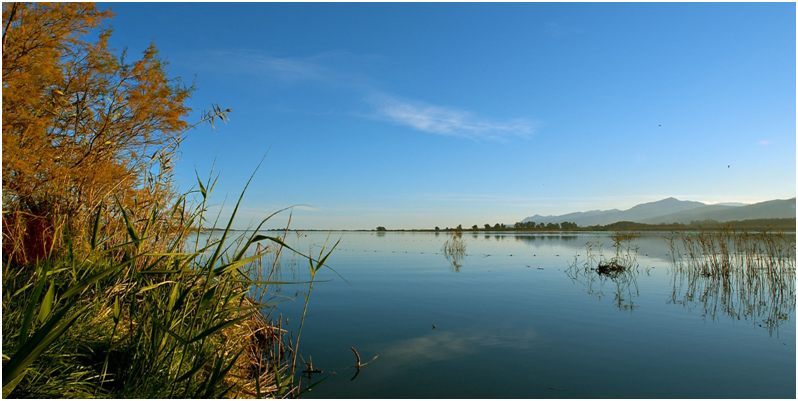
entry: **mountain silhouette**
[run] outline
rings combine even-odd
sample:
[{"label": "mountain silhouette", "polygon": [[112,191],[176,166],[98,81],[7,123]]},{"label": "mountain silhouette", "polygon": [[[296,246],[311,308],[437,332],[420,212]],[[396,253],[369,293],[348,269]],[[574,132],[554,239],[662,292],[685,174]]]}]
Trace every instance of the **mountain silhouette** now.
[{"label": "mountain silhouette", "polygon": [[536,215],[523,219],[522,222],[551,223],[573,222],[582,227],[597,225],[605,225],[621,221],[628,221],[651,224],[666,223],[689,223],[693,221],[711,219],[720,222],[739,220],[771,218],[796,218],[796,199],[774,200],[743,206],[736,204],[728,204],[707,205],[703,203],[694,201],[683,201],[671,197],[658,201],[637,205],[627,210],[612,209],[603,211],[599,210],[584,212],[577,212],[556,216],[546,216]]}]

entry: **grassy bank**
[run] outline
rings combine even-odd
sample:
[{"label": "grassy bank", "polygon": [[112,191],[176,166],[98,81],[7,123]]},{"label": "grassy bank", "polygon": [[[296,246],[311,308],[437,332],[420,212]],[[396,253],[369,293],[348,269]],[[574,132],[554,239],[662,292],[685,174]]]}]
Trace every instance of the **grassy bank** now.
[{"label": "grassy bank", "polygon": [[[167,208],[158,204],[146,209],[132,210],[117,202],[109,207],[99,206],[85,237],[73,235],[66,227],[48,256],[33,263],[19,264],[3,253],[3,396],[33,398],[90,397],[131,398],[163,398],[276,397],[297,396],[301,389],[293,374],[296,369],[296,343],[287,338],[279,320],[271,318],[272,305],[251,294],[268,294],[270,286],[284,283],[270,280],[275,267],[256,263],[264,256],[277,254],[287,247],[280,237],[254,234],[233,238],[227,229],[203,242],[194,234],[189,242],[188,232],[204,223],[210,183],[200,184],[200,202],[192,211],[186,211],[186,197],[180,197]],[[313,273],[324,263],[308,258]],[[262,244],[255,253],[247,251],[256,244]]]}]

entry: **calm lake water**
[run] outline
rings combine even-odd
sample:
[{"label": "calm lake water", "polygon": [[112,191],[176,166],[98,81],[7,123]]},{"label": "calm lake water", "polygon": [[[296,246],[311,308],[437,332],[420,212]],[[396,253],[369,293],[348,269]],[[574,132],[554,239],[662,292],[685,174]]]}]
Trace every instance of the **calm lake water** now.
[{"label": "calm lake water", "polygon": [[[796,398],[795,275],[774,284],[773,278],[757,277],[755,286],[691,278],[674,270],[663,234],[646,234],[634,240],[639,267],[631,274],[613,279],[583,270],[588,242],[600,247],[606,257],[614,255],[609,236],[596,234],[550,234],[464,233],[468,254],[454,265],[440,250],[450,236],[444,233],[332,233],[331,242],[342,241],[327,262],[335,271],[322,269],[312,292],[300,343],[301,355],[324,373],[312,375],[313,381],[330,376],[304,396],[310,398]],[[297,334],[307,285],[284,285],[274,291],[278,297],[296,298],[279,304],[275,312],[289,318],[287,329]],[[316,256],[328,233],[290,233],[285,242]],[[285,254],[281,263],[283,280],[309,280],[307,262]],[[356,348],[364,363],[380,355],[353,380],[356,369],[345,369],[357,362],[350,346]],[[781,286],[778,297],[770,289]]]}]

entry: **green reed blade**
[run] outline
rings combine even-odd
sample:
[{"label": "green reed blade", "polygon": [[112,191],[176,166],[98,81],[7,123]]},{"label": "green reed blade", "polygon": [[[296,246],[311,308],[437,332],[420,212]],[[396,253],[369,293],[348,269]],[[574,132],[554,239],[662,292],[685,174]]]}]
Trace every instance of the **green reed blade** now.
[{"label": "green reed blade", "polygon": [[43,300],[42,305],[40,309],[38,317],[39,321],[43,323],[48,315],[49,315],[54,301],[54,296],[55,292],[54,281],[51,281],[49,288]]},{"label": "green reed blade", "polygon": [[115,299],[113,313],[113,319],[116,325],[117,324],[118,324],[121,313],[121,310],[119,304],[119,298],[118,295]]},{"label": "green reed blade", "polygon": [[86,288],[96,282],[120,270],[142,256],[143,255],[137,255],[117,265],[104,270],[85,279],[69,288],[62,296],[63,300],[71,296],[81,292]]},{"label": "green reed blade", "polygon": [[174,338],[182,345],[186,345],[190,342],[184,339],[179,335],[161,323],[156,319],[152,319],[151,322],[152,320],[153,325],[162,330]]},{"label": "green reed blade", "polygon": [[[226,367],[222,368],[222,369],[219,373],[217,380],[224,378],[244,351],[243,347],[234,357],[232,357]],[[217,395],[217,398],[221,398],[231,387]]]},{"label": "green reed blade", "polygon": [[159,287],[166,284],[175,284],[178,282],[174,281],[164,281],[158,283],[141,288],[136,294],[141,294],[145,292]]},{"label": "green reed blade", "polygon": [[223,245],[228,235],[236,215],[247,189],[258,170],[262,164],[266,156],[264,155],[260,162],[253,172],[242,191],[230,217],[227,225],[219,241],[219,245],[212,256],[209,260],[207,265],[209,270],[209,278],[212,278],[214,274],[213,267],[216,263],[219,257]]},{"label": "green reed blade", "polygon": [[27,374],[28,370],[26,369],[20,374],[15,378],[8,383],[3,386],[2,391],[2,398],[7,399],[11,393],[19,383]]},{"label": "green reed blade", "polygon": [[249,318],[253,314],[247,314],[247,315],[234,319],[222,322],[212,327],[207,329],[192,339],[188,341],[190,343],[195,342],[215,333],[226,328],[230,326],[238,323]]},{"label": "green reed blade", "polygon": [[202,368],[207,362],[209,358],[204,358],[198,363],[190,370],[176,379],[175,378],[175,383],[181,382],[189,378]]},{"label": "green reed blade", "polygon": [[261,258],[263,255],[257,254],[250,257],[230,263],[226,264],[214,269],[214,275],[218,276],[229,272],[237,268],[245,265]]},{"label": "green reed blade", "polygon": [[170,294],[169,302],[167,307],[167,311],[171,312],[173,309],[176,303],[179,292],[180,284],[173,286],[172,290]]},{"label": "green reed blade", "polygon": [[94,221],[91,240],[90,243],[91,250],[95,250],[98,244],[99,230],[101,218],[101,213],[103,205],[104,200],[101,200],[97,208],[97,212],[96,217]]},{"label": "green reed blade", "polygon": [[213,398],[213,389],[217,384],[222,367],[223,362],[224,362],[222,358],[219,355],[214,363],[213,369],[211,375],[207,377],[205,383],[204,382],[205,391],[202,397],[208,399]]},{"label": "green reed blade", "polygon": [[20,335],[18,339],[17,350],[19,350],[26,341],[29,333],[31,322],[33,318],[35,305],[37,304],[45,283],[46,273],[45,275],[46,265],[43,265],[39,271],[41,275],[35,288],[32,297],[28,302],[21,326]]},{"label": "green reed blade", "polygon": [[126,226],[128,234],[138,249],[140,245],[140,237],[128,215],[127,212],[119,200],[115,195],[114,197],[122,215],[123,220]]},{"label": "green reed blade", "polygon": [[234,260],[239,260],[250,246],[255,243],[268,238],[268,237],[258,234],[258,232],[263,225],[270,219],[276,215],[283,212],[283,211],[291,209],[297,205],[292,206],[284,208],[274,212],[262,220],[258,226],[253,232],[251,237],[234,258]]},{"label": "green reed blade", "polygon": [[3,386],[7,385],[10,381],[16,378],[20,374],[40,355],[44,352],[51,343],[62,335],[83,313],[90,305],[86,306],[61,323],[68,310],[77,302],[77,298],[63,307],[50,318],[47,323],[34,334],[11,358],[3,368]]},{"label": "green reed blade", "polygon": [[207,192],[197,171],[195,167],[195,172],[197,180],[198,183],[200,188],[200,192],[203,198],[206,198],[207,196]]}]

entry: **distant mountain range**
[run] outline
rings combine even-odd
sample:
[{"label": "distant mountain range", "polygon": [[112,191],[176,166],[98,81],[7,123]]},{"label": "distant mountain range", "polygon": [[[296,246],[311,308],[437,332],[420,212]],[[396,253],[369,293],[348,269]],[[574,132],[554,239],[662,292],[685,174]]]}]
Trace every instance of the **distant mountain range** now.
[{"label": "distant mountain range", "polygon": [[712,219],[721,222],[739,220],[775,218],[796,218],[796,198],[784,200],[774,200],[748,205],[740,203],[726,203],[711,205],[693,201],[682,201],[671,197],[659,201],[641,204],[624,211],[618,209],[578,212],[557,216],[544,216],[536,215],[525,218],[520,222],[551,223],[573,222],[582,227],[597,225],[605,225],[621,221],[628,221],[651,224],[668,223],[682,223],[686,224],[692,221]]}]

